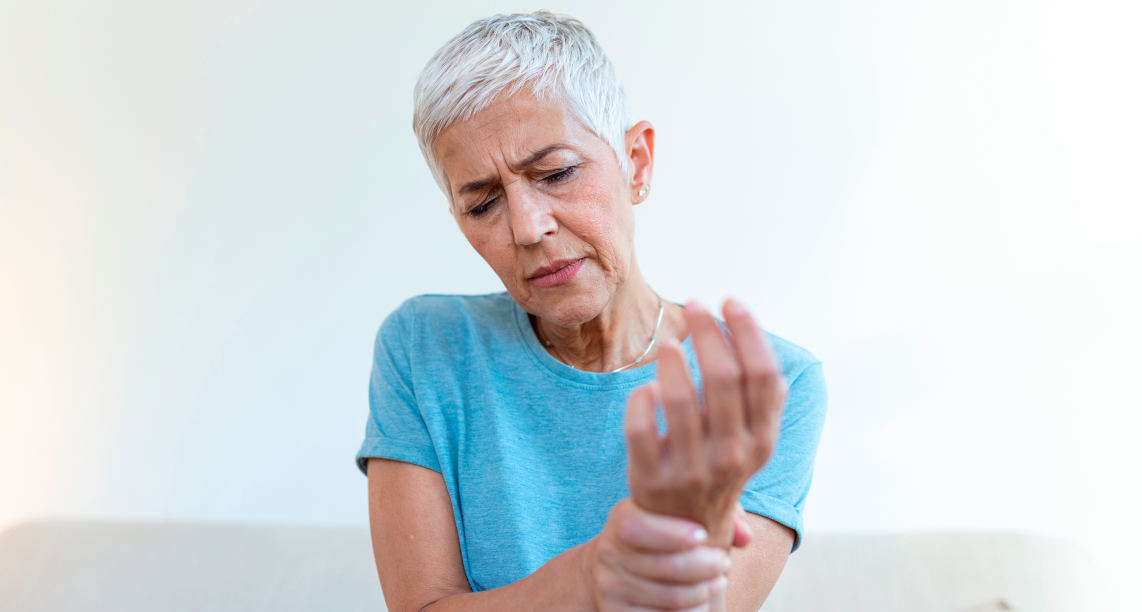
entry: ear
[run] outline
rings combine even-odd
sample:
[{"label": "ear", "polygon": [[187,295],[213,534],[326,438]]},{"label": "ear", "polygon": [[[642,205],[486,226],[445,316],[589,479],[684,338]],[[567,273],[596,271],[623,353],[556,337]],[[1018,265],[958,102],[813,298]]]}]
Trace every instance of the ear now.
[{"label": "ear", "polygon": [[654,140],[654,127],[647,121],[643,120],[638,122],[626,132],[625,143],[625,150],[631,170],[629,185],[632,204],[638,204],[647,199],[651,183],[653,164]]}]

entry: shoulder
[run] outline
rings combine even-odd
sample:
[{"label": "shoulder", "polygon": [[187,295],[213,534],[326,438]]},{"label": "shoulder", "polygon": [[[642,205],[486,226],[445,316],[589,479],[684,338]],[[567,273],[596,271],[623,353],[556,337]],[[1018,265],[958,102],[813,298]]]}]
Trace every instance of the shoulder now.
[{"label": "shoulder", "polygon": [[784,338],[766,331],[766,338],[777,357],[778,361],[781,365],[782,373],[788,384],[792,385],[795,380],[803,373],[813,368],[820,369],[821,361],[807,349]]},{"label": "shoulder", "polygon": [[407,298],[394,312],[406,316],[415,316],[424,317],[437,321],[450,319],[486,316],[510,310],[514,302],[506,291],[486,294],[423,294]]},{"label": "shoulder", "polygon": [[435,327],[454,325],[470,325],[510,317],[513,312],[514,301],[507,292],[472,295],[458,294],[423,294],[406,299],[386,320],[393,319],[405,326],[428,323]]},{"label": "shoulder", "polygon": [[796,424],[808,434],[819,436],[827,408],[828,396],[821,361],[808,350],[783,338],[766,332],[767,338],[776,353],[782,368],[782,373],[788,388],[786,399],[783,431]]},{"label": "shoulder", "polygon": [[415,345],[438,338],[461,342],[474,332],[501,328],[513,319],[515,302],[507,292],[472,295],[458,294],[423,294],[406,299],[384,319],[377,336],[378,344],[401,342]]}]

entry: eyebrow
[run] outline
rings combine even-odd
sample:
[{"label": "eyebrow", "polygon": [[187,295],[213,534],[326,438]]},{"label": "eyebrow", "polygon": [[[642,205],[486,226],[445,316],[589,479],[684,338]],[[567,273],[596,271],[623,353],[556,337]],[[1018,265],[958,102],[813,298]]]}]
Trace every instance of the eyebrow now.
[{"label": "eyebrow", "polygon": [[[571,148],[567,145],[562,143],[556,143],[542,148],[528,156],[528,157],[510,166],[514,171],[532,165],[553,152],[562,149],[566,149]],[[467,193],[482,191],[496,182],[495,178],[485,178],[466,183],[457,191],[460,196]]]}]

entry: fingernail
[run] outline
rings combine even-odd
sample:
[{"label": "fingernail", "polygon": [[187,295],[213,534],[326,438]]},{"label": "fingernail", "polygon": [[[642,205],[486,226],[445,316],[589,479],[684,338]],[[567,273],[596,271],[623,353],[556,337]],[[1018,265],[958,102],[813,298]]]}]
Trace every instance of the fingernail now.
[{"label": "fingernail", "polygon": [[724,592],[728,584],[728,579],[724,576],[720,576],[714,580],[711,585],[711,590],[715,593],[720,593]]},{"label": "fingernail", "polygon": [[730,557],[726,556],[723,561],[723,566],[722,573],[727,574],[732,568],[732,562]]},{"label": "fingernail", "polygon": [[690,540],[695,543],[701,543],[705,542],[708,538],[708,534],[705,529],[699,528],[690,533]]}]

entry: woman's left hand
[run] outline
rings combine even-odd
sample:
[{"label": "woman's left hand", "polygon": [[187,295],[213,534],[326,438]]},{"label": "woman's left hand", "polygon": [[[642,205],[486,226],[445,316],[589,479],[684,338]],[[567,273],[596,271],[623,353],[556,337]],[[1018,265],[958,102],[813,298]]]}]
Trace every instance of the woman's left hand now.
[{"label": "woman's left hand", "polygon": [[[764,466],[775,448],[787,389],[776,356],[750,314],[740,303],[728,299],[722,309],[733,341],[728,343],[711,314],[696,303],[689,303],[684,310],[703,380],[705,411],[701,407],[680,345],[670,340],[660,344],[658,358],[658,380],[635,391],[628,400],[626,420],[631,498],[642,508],[652,512],[693,519],[707,527],[710,543],[729,547],[735,539],[734,515],[740,493],[748,479]],[[668,429],[664,436],[658,435],[654,406],[663,405]]]}]

